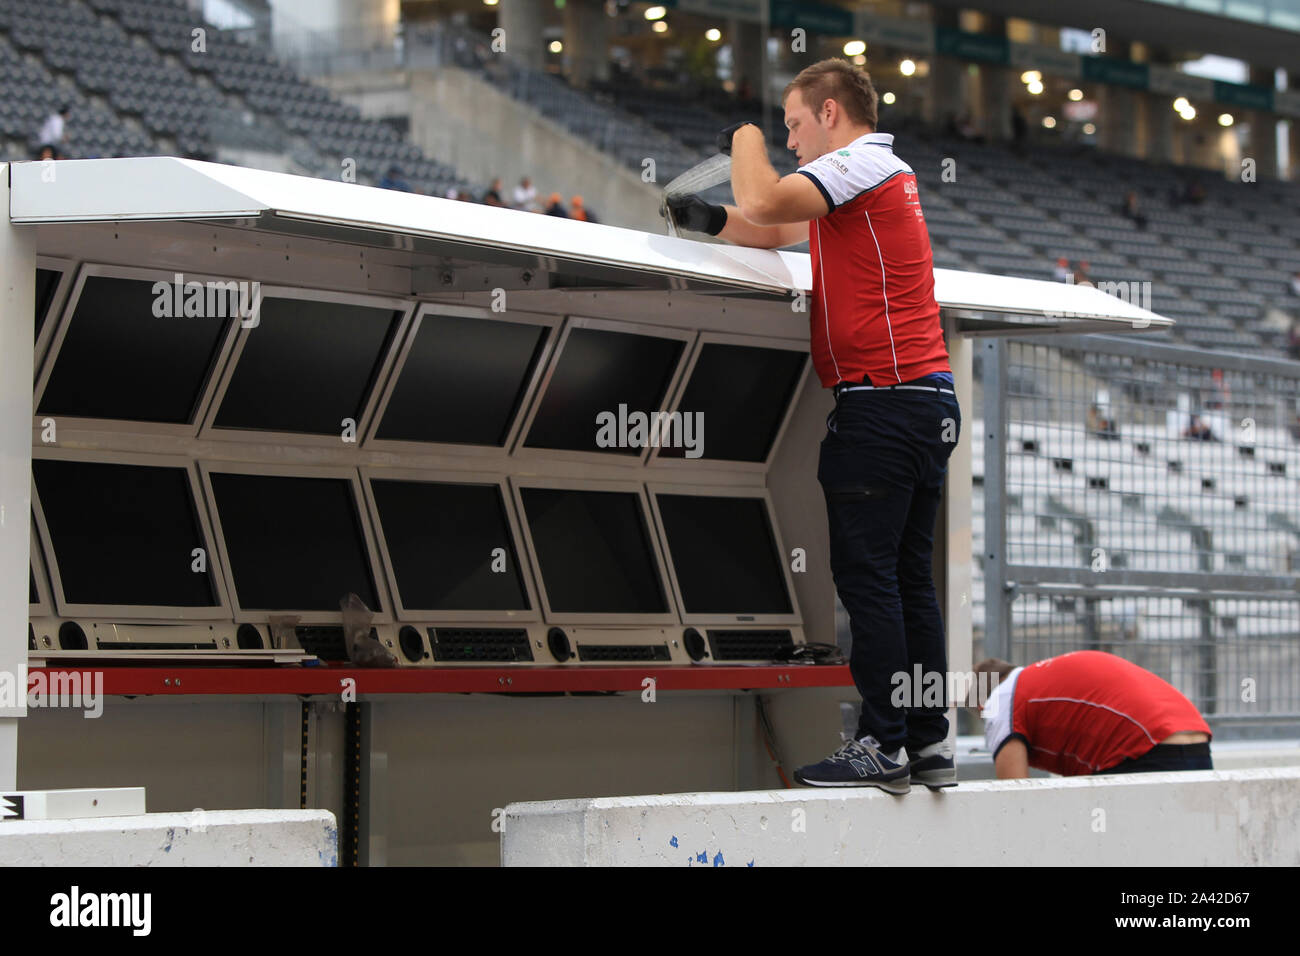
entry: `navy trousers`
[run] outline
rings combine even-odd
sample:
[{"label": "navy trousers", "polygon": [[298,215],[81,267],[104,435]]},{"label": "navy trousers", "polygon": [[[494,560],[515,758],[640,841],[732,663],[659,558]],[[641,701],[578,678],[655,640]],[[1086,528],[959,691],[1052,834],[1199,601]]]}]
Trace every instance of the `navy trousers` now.
[{"label": "navy trousers", "polygon": [[901,708],[893,700],[896,674],[906,674],[911,682],[918,663],[923,674],[938,673],[946,694],[946,641],[932,574],[933,536],[948,459],[960,435],[960,410],[955,395],[922,390],[863,390],[842,392],[828,421],[828,432],[821,445],[818,478],[826,497],[830,543],[830,564],[837,592],[850,618],[852,635],[850,670],[863,702],[857,737],[874,735],[887,753],[905,745],[910,754],[949,735],[945,706],[918,706],[922,688],[914,687]]},{"label": "navy trousers", "polygon": [[1112,768],[1097,772],[1100,775],[1141,772],[1151,772],[1197,770],[1212,770],[1213,767],[1209,743],[1192,744],[1159,744],[1144,754],[1136,758],[1128,758]]}]

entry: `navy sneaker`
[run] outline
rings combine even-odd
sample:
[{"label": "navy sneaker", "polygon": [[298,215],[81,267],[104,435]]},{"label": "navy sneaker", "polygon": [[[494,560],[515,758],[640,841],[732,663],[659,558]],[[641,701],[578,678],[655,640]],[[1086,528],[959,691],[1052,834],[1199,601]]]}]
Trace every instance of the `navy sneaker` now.
[{"label": "navy sneaker", "polygon": [[874,738],[868,737],[861,741],[849,738],[833,755],[818,763],[799,768],[794,775],[796,782],[807,786],[841,787],[875,786],[894,794],[906,794],[910,788],[909,766],[901,751],[892,759],[880,751],[878,743]]},{"label": "navy sneaker", "polygon": [[912,782],[924,785],[933,790],[958,786],[953,750],[946,740],[931,744],[921,749],[914,755],[909,754],[909,765]]}]

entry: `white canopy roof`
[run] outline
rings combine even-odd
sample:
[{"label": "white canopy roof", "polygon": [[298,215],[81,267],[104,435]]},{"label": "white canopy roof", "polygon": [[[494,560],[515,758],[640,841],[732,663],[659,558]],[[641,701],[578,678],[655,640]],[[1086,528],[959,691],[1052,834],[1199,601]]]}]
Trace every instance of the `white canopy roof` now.
[{"label": "white canopy roof", "polygon": [[[11,167],[11,219],[16,223],[62,223],[139,220],[196,220],[266,218],[439,240],[460,247],[457,255],[474,258],[474,249],[514,252],[712,284],[725,288],[786,296],[796,289],[811,290],[810,258],[807,254],[738,247],[352,184],[169,157],[14,163]],[[1015,323],[969,321],[969,330],[998,329],[1082,331],[1162,328],[1174,322],[1132,303],[1087,286],[935,268],[936,298],[941,306],[976,313],[1017,315]]]}]

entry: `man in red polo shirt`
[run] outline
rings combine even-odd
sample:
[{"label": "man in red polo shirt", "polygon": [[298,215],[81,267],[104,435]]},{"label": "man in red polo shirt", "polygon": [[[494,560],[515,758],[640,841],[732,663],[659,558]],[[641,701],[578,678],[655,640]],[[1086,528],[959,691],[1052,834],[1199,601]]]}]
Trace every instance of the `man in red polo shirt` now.
[{"label": "man in red polo shirt", "polygon": [[851,619],[850,669],[864,704],[856,734],[826,760],[796,770],[797,781],[812,786],[877,786],[894,793],[907,793],[912,780],[937,788],[956,784],[945,706],[894,706],[892,676],[899,673],[946,672],[946,643],[932,576],[933,535],[947,461],[959,436],[960,416],[934,292],[932,253],[914,171],[893,152],[893,136],[877,132],[877,98],[867,72],[837,57],[814,64],[797,75],[783,94],[788,148],[795,152],[801,168],[781,178],[769,163],[764,134],[751,123],[724,130],[718,148],[732,154],[732,185],[737,205],[710,205],[696,196],[674,197],[666,204],[679,225],[748,246],[774,248],[809,240],[811,253],[810,351],[821,385],[834,390],[836,401],[821,448],[818,476],[826,498],[830,536],[830,563],[838,593]]},{"label": "man in red polo shirt", "polygon": [[1173,770],[1213,769],[1209,745],[1211,730],[1193,704],[1170,684],[1154,674],[1118,656],[1098,651],[1077,651],[1020,668],[996,659],[983,660],[974,670],[997,675],[1000,680],[981,711],[986,723],[986,745],[994,755],[997,778],[1026,778],[1030,767],[1066,776]]}]

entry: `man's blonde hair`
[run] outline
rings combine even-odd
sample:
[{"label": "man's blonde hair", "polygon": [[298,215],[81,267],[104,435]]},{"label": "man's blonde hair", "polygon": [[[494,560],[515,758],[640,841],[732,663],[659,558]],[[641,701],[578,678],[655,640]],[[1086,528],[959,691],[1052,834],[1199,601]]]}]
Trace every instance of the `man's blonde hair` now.
[{"label": "man's blonde hair", "polygon": [[1016,665],[1000,659],[992,658],[988,658],[975,665],[974,670],[976,674],[983,672],[993,673],[998,675],[999,682],[1006,680]]},{"label": "man's blonde hair", "polygon": [[[1016,665],[1001,659],[993,658],[988,658],[975,665],[973,671],[976,677],[976,682],[972,686],[968,695],[966,706],[980,709],[992,695],[993,690],[1000,684],[1008,678],[1012,671],[1016,670]],[[979,699],[982,695],[978,693],[980,674],[993,675],[986,679],[984,691],[988,695],[986,699]]]},{"label": "man's blonde hair", "polygon": [[803,97],[805,103],[816,115],[827,99],[834,99],[854,125],[866,125],[875,131],[878,119],[878,98],[867,71],[841,58],[828,58],[805,68],[788,85],[782,93],[782,104],[797,89]]}]

